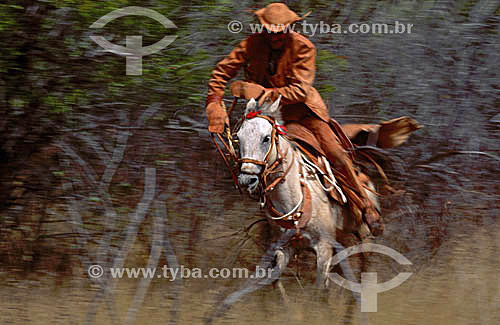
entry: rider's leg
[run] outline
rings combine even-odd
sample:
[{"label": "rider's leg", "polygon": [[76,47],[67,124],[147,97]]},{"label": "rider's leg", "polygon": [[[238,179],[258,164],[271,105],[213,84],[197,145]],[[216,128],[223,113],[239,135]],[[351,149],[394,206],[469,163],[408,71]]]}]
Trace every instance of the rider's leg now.
[{"label": "rider's leg", "polygon": [[[359,208],[363,212],[365,220],[370,226],[376,221],[379,221],[380,217],[373,204],[367,195],[355,172],[352,162],[348,155],[343,148],[338,138],[333,131],[328,123],[318,118],[312,114],[310,114],[301,120],[300,123],[310,130],[318,140],[329,161],[333,163],[344,172],[347,178],[347,181],[352,188],[357,192],[361,199],[356,202]],[[358,220],[355,221],[359,224],[362,222],[360,214],[353,211]]]}]

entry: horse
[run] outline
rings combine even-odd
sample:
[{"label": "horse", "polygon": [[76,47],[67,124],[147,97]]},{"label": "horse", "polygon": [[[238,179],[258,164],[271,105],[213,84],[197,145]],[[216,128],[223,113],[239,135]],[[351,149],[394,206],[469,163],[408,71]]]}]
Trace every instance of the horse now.
[{"label": "horse", "polygon": [[[240,159],[240,173],[238,177],[238,183],[252,198],[260,200],[261,206],[265,207],[268,220],[281,236],[277,241],[272,244],[260,261],[259,267],[271,269],[267,278],[253,277],[245,283],[241,289],[228,296],[218,308],[214,317],[220,317],[233,304],[243,296],[273,282],[278,280],[297,248],[296,242],[303,247],[310,248],[315,252],[317,268],[315,285],[320,288],[327,288],[329,284],[329,275],[334,248],[344,248],[337,239],[338,230],[348,233],[353,231],[357,228],[346,205],[336,204],[329,196],[328,191],[336,190],[345,201],[345,197],[336,181],[327,160],[323,158],[330,173],[321,176],[329,180],[326,184],[320,180],[319,171],[304,154],[297,145],[285,137],[279,114],[280,97],[275,102],[262,105],[256,113],[257,103],[253,98],[248,101],[244,115],[244,119],[236,134],[236,139],[239,143]],[[374,194],[374,185],[370,184],[371,191],[366,189],[367,194],[373,201],[376,207],[380,208],[377,198]],[[341,264],[344,274],[352,273],[346,265]]]}]

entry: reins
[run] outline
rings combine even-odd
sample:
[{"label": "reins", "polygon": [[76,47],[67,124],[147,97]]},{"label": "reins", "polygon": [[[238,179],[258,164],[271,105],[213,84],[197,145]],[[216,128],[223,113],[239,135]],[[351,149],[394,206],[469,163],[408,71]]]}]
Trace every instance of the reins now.
[{"label": "reins", "polygon": [[[226,156],[219,145],[216,140],[213,133],[211,133],[210,136],[224,162],[225,162],[226,166],[230,172],[234,183],[236,187],[239,191],[241,195],[243,193],[240,186],[239,185],[237,178]],[[236,155],[233,150],[231,150],[229,145],[227,144],[219,133],[216,133],[217,137],[218,137],[219,141],[223,143],[226,149],[233,160],[234,161],[238,159]]]},{"label": "reins", "polygon": [[[218,152],[222,158],[231,175],[236,188],[239,190],[240,194],[243,194],[242,190],[232,167],[231,167],[227,157],[226,156],[230,157],[232,161],[238,161],[238,158],[235,152],[232,142],[232,138],[230,128],[227,128],[227,132],[225,135],[227,139],[227,143],[223,138],[220,133],[210,133],[210,136]],[[239,98],[235,97],[230,108],[228,115],[229,117],[233,110]],[[219,140],[224,146],[228,153],[225,154],[216,140],[214,134],[216,135]]]}]

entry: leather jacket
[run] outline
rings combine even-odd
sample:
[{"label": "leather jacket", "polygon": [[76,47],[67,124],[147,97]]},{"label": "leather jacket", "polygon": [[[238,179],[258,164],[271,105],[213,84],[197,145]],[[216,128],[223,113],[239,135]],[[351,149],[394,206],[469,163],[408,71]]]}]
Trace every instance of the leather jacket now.
[{"label": "leather jacket", "polygon": [[275,64],[275,71],[272,75],[269,66],[271,59],[271,48],[265,34],[253,34],[241,42],[228,56],[218,63],[213,71],[208,85],[209,89],[207,102],[214,98],[222,98],[227,82],[235,76],[242,67],[245,72],[246,82],[253,82],[267,88],[275,88],[282,97],[282,112],[284,120],[297,120],[309,112],[308,108],[324,121],[328,122],[330,118],[328,111],[318,92],[313,86],[315,74],[315,47],[306,37],[295,32],[291,32],[288,38],[281,55]]}]

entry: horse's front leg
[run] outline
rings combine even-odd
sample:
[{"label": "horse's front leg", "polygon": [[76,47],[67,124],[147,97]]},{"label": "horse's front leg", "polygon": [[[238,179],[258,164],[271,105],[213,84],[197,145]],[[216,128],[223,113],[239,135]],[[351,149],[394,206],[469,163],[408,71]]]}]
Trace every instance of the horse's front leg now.
[{"label": "horse's front leg", "polygon": [[331,258],[333,254],[333,248],[329,243],[324,241],[320,241],[312,248],[316,251],[317,263],[317,268],[316,287],[321,288],[328,288],[328,277],[330,269],[331,263]]},{"label": "horse's front leg", "polygon": [[284,270],[288,264],[291,254],[287,247],[289,240],[295,235],[296,231],[294,230],[289,230],[283,234],[279,240],[270,247],[261,259],[258,268],[265,269],[267,270],[266,274],[263,278],[255,274],[237,291],[231,294],[224,299],[222,303],[218,302],[214,314],[205,320],[205,324],[210,324],[217,318],[222,317],[225,313],[233,304],[244,296],[257,290],[278,280]]},{"label": "horse's front leg", "polygon": [[[279,247],[275,252],[275,266],[279,268],[279,269],[283,271],[286,267],[288,264],[293,253],[293,249],[290,247]],[[289,300],[282,282],[279,278],[276,282],[276,284],[282,296],[284,302],[287,306],[289,304]]]}]

